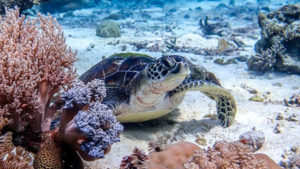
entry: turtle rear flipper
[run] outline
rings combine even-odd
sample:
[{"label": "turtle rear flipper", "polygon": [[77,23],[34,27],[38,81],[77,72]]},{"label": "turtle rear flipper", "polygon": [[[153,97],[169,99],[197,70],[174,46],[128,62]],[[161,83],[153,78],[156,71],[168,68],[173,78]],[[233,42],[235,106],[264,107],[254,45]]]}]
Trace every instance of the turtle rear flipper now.
[{"label": "turtle rear flipper", "polygon": [[200,80],[190,80],[186,79],[183,83],[172,91],[170,93],[170,97],[176,97],[176,95],[180,95],[184,94],[188,91],[199,91],[201,92],[212,99],[216,101],[217,111],[218,118],[222,127],[229,127],[234,121],[237,109],[235,100],[234,98],[229,91],[214,83],[206,81]]}]

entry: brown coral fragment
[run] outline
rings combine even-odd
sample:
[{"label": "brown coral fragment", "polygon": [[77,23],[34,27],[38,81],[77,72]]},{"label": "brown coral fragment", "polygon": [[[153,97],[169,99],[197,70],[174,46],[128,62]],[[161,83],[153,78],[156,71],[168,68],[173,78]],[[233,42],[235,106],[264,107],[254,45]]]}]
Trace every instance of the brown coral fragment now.
[{"label": "brown coral fragment", "polygon": [[148,158],[145,152],[137,148],[135,148],[132,155],[123,157],[121,164],[120,169],[142,169],[142,164],[143,166],[144,160],[145,162]]},{"label": "brown coral fragment", "polygon": [[21,169],[19,168],[26,169],[33,169],[33,166],[31,165],[33,160],[33,155],[29,153],[23,148],[19,146],[17,147],[14,146],[12,142],[12,133],[10,132],[6,132],[4,135],[0,136],[0,169]]},{"label": "brown coral fragment", "polygon": [[1,111],[0,114],[0,130],[1,132],[4,126],[5,128],[5,126],[9,124],[7,123],[9,123],[7,118],[5,118],[1,115]]}]

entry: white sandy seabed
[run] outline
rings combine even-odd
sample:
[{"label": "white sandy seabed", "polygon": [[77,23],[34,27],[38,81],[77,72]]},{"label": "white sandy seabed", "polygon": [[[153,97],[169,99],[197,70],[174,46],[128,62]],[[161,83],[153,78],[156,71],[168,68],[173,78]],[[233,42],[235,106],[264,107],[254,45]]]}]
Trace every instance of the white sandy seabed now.
[{"label": "white sandy seabed", "polygon": [[[224,87],[232,92],[237,102],[238,110],[235,123],[230,128],[223,128],[217,125],[215,121],[203,117],[216,112],[215,102],[199,92],[191,92],[187,94],[183,102],[175,111],[164,117],[150,122],[125,125],[125,130],[121,136],[121,142],[117,143],[113,145],[110,153],[103,159],[88,164],[90,168],[104,169],[109,168],[113,169],[118,168],[123,156],[131,154],[132,150],[136,147],[147,150],[147,145],[149,141],[154,141],[160,138],[164,138],[172,142],[183,140],[195,142],[197,136],[205,138],[209,146],[213,145],[215,141],[223,140],[232,141],[237,140],[242,133],[252,130],[253,128],[264,132],[266,138],[264,146],[258,152],[265,153],[278,162],[282,159],[281,155],[293,146],[300,146],[300,107],[288,107],[283,104],[283,99],[288,99],[294,94],[300,94],[300,76],[296,75],[272,73],[267,73],[263,75],[257,75],[249,71],[245,62],[238,62],[238,64],[220,65],[213,63],[213,60],[201,55],[185,53],[175,53],[180,55],[185,56],[195,64],[202,65],[215,74],[219,79]],[[68,45],[77,50],[79,59],[75,65],[79,75],[101,60],[102,56],[108,56],[112,54],[121,52],[120,45],[111,45],[115,42],[126,45],[131,42],[162,40],[163,38],[162,33],[158,34],[145,30],[142,36],[137,37],[133,30],[127,29],[122,29],[122,37],[105,39],[96,36],[95,28],[70,28],[70,26],[63,26]],[[186,22],[186,24],[183,19],[181,23],[174,31],[179,38],[179,44],[203,46],[206,48],[217,48],[218,39],[207,39],[201,35],[199,27],[195,21]],[[253,49],[256,40],[244,38],[243,41],[248,47],[243,51],[238,54],[242,55],[251,55],[255,53]],[[257,89],[259,95],[266,98],[264,102],[253,102],[248,99],[254,95],[248,92],[247,88]],[[275,120],[280,112],[285,119],[295,113],[297,121]],[[144,53],[158,58],[163,54],[159,52],[150,52],[142,50],[138,53]],[[275,133],[274,131],[277,124],[282,125],[280,133]],[[129,44],[127,48],[124,52],[135,52],[133,48]],[[152,26],[151,21],[147,21],[145,26]],[[259,37],[259,28],[256,28],[256,36]]]}]

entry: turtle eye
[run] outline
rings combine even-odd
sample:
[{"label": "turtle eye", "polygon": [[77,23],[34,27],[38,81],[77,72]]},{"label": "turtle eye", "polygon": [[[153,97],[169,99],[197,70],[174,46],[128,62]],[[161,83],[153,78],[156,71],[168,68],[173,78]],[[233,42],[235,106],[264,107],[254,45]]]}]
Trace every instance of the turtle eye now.
[{"label": "turtle eye", "polygon": [[161,63],[163,67],[167,69],[171,69],[172,67],[170,63],[166,60],[161,60]]}]

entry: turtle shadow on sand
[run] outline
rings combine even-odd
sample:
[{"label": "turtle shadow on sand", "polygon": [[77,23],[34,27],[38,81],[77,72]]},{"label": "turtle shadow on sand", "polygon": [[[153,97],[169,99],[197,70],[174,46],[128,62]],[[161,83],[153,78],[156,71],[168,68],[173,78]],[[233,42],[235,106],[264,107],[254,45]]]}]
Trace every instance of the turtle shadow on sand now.
[{"label": "turtle shadow on sand", "polygon": [[180,112],[176,109],[169,114],[160,118],[144,122],[136,123],[123,123],[124,127],[123,136],[129,139],[135,140],[154,141],[164,139],[171,142],[183,139],[185,134],[193,135],[195,136],[200,133],[204,134],[209,132],[213,128],[216,126],[219,126],[218,121],[205,118],[199,120],[193,119],[189,119],[185,121],[176,121],[177,117],[184,112]]}]

